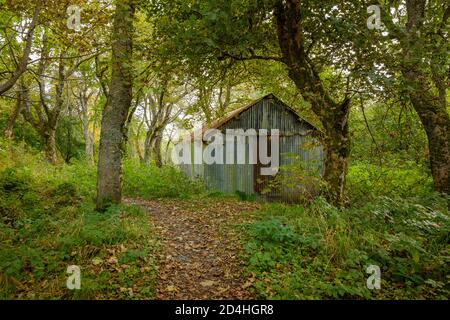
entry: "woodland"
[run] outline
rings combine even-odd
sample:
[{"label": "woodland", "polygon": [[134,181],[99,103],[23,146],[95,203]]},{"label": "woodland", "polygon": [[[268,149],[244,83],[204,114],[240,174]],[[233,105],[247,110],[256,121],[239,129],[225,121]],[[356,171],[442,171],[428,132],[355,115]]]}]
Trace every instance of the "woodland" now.
[{"label": "woodland", "polygon": [[[35,0],[0,0],[0,299],[448,299],[450,295],[450,77],[449,34],[450,2],[446,0]],[[202,179],[188,179],[172,161],[171,152],[182,137],[271,92],[322,132],[321,141],[325,154],[323,175],[316,182],[321,191],[293,203],[259,201],[255,196],[242,193],[224,194],[206,187]],[[305,167],[300,161],[289,168],[291,183],[304,183]],[[81,273],[80,287],[74,289],[68,283],[68,266],[78,266]],[[371,265],[380,268],[379,284],[370,287]]]}]

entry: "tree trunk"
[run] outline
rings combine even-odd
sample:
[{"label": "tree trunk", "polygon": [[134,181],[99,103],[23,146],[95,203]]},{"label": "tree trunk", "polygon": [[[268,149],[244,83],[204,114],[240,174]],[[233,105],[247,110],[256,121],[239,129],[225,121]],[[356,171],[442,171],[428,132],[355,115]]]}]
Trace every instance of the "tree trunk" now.
[{"label": "tree trunk", "polygon": [[52,164],[56,164],[57,160],[56,143],[56,138],[55,140],[56,132],[54,128],[46,127],[43,132],[42,135],[44,142],[44,149],[45,157],[48,162]]},{"label": "tree trunk", "polygon": [[88,131],[86,134],[85,132],[86,148],[85,146],[86,159],[87,159],[89,163],[93,164],[94,162],[94,145],[93,140]]},{"label": "tree trunk", "polygon": [[413,102],[427,133],[429,149],[430,165],[434,183],[435,191],[449,195],[450,195],[450,121],[448,113],[445,110],[422,109],[423,105],[419,107],[417,102],[417,104]]},{"label": "tree trunk", "polygon": [[12,74],[11,78],[0,84],[0,96],[7,91],[12,88],[17,81],[26,70],[29,62],[29,58],[32,50],[33,39],[35,30],[38,23],[39,17],[41,10],[41,4],[39,0],[34,12],[33,17],[28,31],[26,35],[25,45],[23,53],[18,65]]},{"label": "tree trunk", "polygon": [[144,158],[142,154],[140,143],[140,135],[144,120],[142,120],[139,124],[135,137],[134,142],[135,147],[140,163],[144,163]]},{"label": "tree trunk", "polygon": [[284,63],[288,69],[289,76],[293,81],[305,100],[311,104],[312,111],[318,116],[325,130],[324,146],[326,153],[324,179],[327,185],[327,198],[333,205],[340,206],[344,204],[344,195],[350,148],[350,138],[348,130],[348,119],[350,108],[350,100],[346,97],[342,103],[336,103],[331,97],[323,85],[319,75],[310,61],[304,46],[304,36],[301,24],[302,1],[298,0],[277,1],[275,11],[278,39]]},{"label": "tree trunk", "polygon": [[[420,35],[424,33],[424,21],[428,3],[424,0],[407,0],[406,4],[407,14],[406,37],[400,39],[403,54],[402,72],[409,90],[410,101],[419,117],[427,135],[429,151],[429,161],[434,183],[435,191],[450,195],[450,119],[447,109],[446,91],[448,87],[447,69],[440,70],[439,66],[446,60],[448,53],[443,49],[446,44],[436,40],[433,47],[426,43]],[[448,5],[442,21],[441,28],[445,26],[450,15],[450,7]],[[437,92],[432,87],[432,81],[434,82]],[[428,65],[431,72],[427,73]],[[425,63],[429,60],[429,65]]]},{"label": "tree trunk", "polygon": [[410,100],[419,117],[424,128],[428,139],[429,157],[430,168],[433,178],[435,191],[450,195],[450,118],[448,113],[445,108],[445,104],[440,104],[438,97],[432,96],[430,88],[427,88],[428,81],[426,75],[422,75],[417,72],[409,71],[404,73],[405,78],[414,89],[410,93]]},{"label": "tree trunk", "polygon": [[94,142],[89,129],[89,114],[88,105],[91,94],[87,95],[87,87],[86,85],[80,90],[83,91],[79,93],[78,98],[79,104],[81,108],[79,111],[80,117],[82,124],[83,130],[83,134],[85,141],[85,156],[87,161],[92,164],[94,163]]},{"label": "tree trunk", "polygon": [[144,154],[143,163],[149,163],[151,159],[151,155],[154,144],[155,138],[155,134],[153,130],[149,129],[147,132],[146,137],[144,144]]},{"label": "tree trunk", "polygon": [[86,160],[90,163],[94,163],[94,146],[93,139],[89,131],[89,117],[87,109],[87,105],[83,105],[85,106],[82,106],[82,119],[83,133],[85,140],[85,150]]},{"label": "tree trunk", "polygon": [[97,210],[101,211],[107,208],[110,203],[120,203],[122,194],[122,160],[124,148],[124,143],[125,125],[132,100],[132,84],[133,80],[132,61],[133,23],[135,8],[135,0],[122,0],[116,2],[116,6],[112,34],[112,73],[108,101],[103,112],[102,119],[97,180]]},{"label": "tree trunk", "polygon": [[94,145],[93,140],[89,132],[89,128],[83,125],[83,130],[85,141],[85,149],[86,159],[89,163],[93,164],[94,162]]},{"label": "tree trunk", "polygon": [[16,121],[23,108],[23,104],[24,96],[22,92],[23,88],[24,87],[20,87],[17,91],[17,99],[16,104],[11,114],[8,119],[4,132],[5,138],[7,139],[11,139],[13,135],[13,129]]},{"label": "tree trunk", "polygon": [[155,161],[157,167],[160,168],[161,168],[163,164],[162,161],[161,147],[162,141],[162,133],[160,132],[159,131],[156,135],[154,143],[154,147]]},{"label": "tree trunk", "polygon": [[344,204],[345,198],[346,177],[348,172],[348,161],[350,154],[350,140],[348,124],[349,109],[350,100],[345,100],[340,106],[329,106],[326,111],[327,115],[333,119],[324,122],[325,126],[325,135],[324,144],[326,155],[325,164],[324,179],[328,186],[327,195],[328,200],[332,203],[340,206]]}]

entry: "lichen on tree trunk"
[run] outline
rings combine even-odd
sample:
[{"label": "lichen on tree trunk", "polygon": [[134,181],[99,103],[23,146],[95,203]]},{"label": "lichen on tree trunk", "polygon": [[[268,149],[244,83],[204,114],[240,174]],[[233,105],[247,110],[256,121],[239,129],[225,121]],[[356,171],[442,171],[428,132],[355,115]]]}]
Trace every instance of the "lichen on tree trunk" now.
[{"label": "lichen on tree trunk", "polygon": [[48,127],[42,135],[44,139],[44,149],[45,157],[48,162],[52,164],[56,164],[57,160],[56,140],[55,135],[56,137],[56,130],[53,128]]},{"label": "lichen on tree trunk", "polygon": [[117,0],[112,33],[112,73],[109,91],[108,101],[103,111],[100,142],[98,167],[97,188],[97,210],[101,211],[105,209],[110,203],[121,203],[122,175],[122,159],[124,148],[126,122],[132,99],[132,84],[133,80],[132,59],[133,29],[133,23],[135,8],[135,0]]},{"label": "lichen on tree trunk", "polygon": [[[431,42],[423,36],[427,27],[425,21],[427,11],[429,4],[423,0],[407,0],[406,5],[407,19],[405,27],[406,32],[402,33],[399,37],[403,58],[401,65],[401,69],[406,85],[411,103],[418,115],[425,130],[428,141],[430,170],[432,174],[435,190],[440,193],[450,195],[450,119],[447,109],[447,97],[448,83],[447,79],[448,69],[444,66],[449,54],[445,49],[445,37],[436,38]],[[436,34],[443,33],[450,15],[450,6],[447,6],[440,27],[436,30]]]},{"label": "lichen on tree trunk", "polygon": [[440,193],[450,195],[450,118],[448,113],[445,108],[445,103],[439,103],[438,97],[433,96],[429,87],[427,77],[419,72],[410,70],[404,73],[405,78],[413,89],[410,93],[410,100],[419,117],[427,135],[428,143],[430,169],[432,174],[435,190]]},{"label": "lichen on tree trunk", "polygon": [[155,138],[154,146],[155,162],[156,166],[160,168],[163,166],[161,150],[162,138],[162,134],[160,131]]},{"label": "lichen on tree trunk", "polygon": [[348,161],[350,150],[350,143],[348,129],[345,129],[327,133],[324,139],[325,143],[324,143],[326,154],[325,164],[324,179],[327,185],[327,197],[330,202],[340,206],[344,204],[345,200],[345,192],[346,178],[348,170]]}]

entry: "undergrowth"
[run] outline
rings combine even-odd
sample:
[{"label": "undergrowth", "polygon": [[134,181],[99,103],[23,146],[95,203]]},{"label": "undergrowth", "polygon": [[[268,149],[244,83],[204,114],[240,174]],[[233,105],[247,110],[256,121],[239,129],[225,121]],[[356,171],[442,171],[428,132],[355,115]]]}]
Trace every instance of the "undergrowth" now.
[{"label": "undergrowth", "polygon": [[[450,218],[446,201],[438,196],[429,195],[427,199],[408,199],[381,197],[360,207],[353,207],[340,210],[330,205],[321,197],[308,206],[276,204],[267,204],[256,215],[255,222],[249,225],[246,240],[248,266],[247,271],[256,278],[254,288],[260,298],[281,299],[448,299],[450,295],[449,279],[450,248],[448,244],[450,239]],[[381,270],[381,289],[369,290],[366,285],[367,278],[371,275],[366,272],[368,265],[378,265]]]},{"label": "undergrowth", "polygon": [[[5,299],[17,298],[26,299],[137,299],[154,297],[155,289],[156,263],[155,259],[158,248],[148,215],[138,207],[125,205],[111,207],[104,213],[96,212],[94,206],[96,176],[95,167],[83,162],[75,162],[70,165],[61,164],[53,167],[43,161],[41,155],[33,152],[25,146],[8,144],[0,141],[0,298]],[[67,269],[69,265],[78,265],[81,270],[81,290],[70,290],[65,286],[68,278]]]},{"label": "undergrowth", "polygon": [[203,185],[200,181],[193,181],[181,173],[177,168],[170,166],[163,166],[161,169],[153,165],[142,164],[137,161],[129,160],[124,163],[124,194],[135,197],[141,197],[147,199],[168,198],[174,198],[187,199],[201,195],[206,195],[206,191]]}]

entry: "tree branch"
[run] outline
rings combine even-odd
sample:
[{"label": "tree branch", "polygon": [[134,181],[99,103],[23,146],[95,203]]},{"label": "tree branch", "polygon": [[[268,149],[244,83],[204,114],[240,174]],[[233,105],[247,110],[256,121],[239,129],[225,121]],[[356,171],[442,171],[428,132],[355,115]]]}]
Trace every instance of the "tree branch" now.
[{"label": "tree branch", "polygon": [[0,95],[9,90],[15,84],[22,74],[26,71],[31,50],[33,39],[35,29],[38,22],[41,9],[41,4],[39,1],[36,7],[34,13],[26,38],[26,43],[22,57],[20,62],[13,73],[12,77],[0,85]]}]

